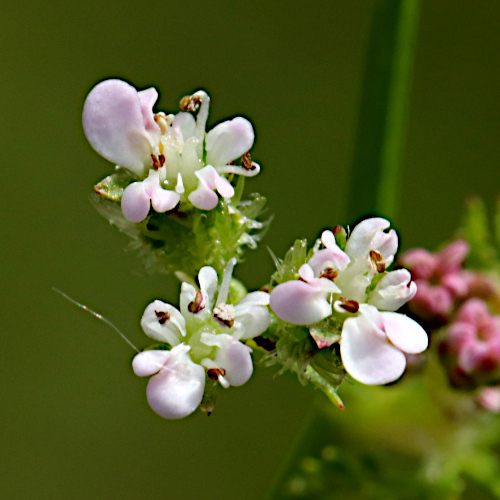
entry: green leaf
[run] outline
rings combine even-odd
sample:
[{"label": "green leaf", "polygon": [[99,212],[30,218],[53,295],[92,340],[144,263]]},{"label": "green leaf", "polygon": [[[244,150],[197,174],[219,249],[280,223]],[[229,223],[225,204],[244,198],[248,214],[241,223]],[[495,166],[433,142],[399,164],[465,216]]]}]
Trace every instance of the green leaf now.
[{"label": "green leaf", "polygon": [[94,187],[96,193],[105,198],[114,201],[121,201],[123,190],[134,180],[126,173],[122,171],[113,174],[105,178],[97,184]]}]

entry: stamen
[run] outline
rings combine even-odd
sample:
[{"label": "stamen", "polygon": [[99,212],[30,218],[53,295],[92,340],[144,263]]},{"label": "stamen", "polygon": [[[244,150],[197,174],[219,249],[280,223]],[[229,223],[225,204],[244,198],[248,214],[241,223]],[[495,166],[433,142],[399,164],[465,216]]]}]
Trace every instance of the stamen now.
[{"label": "stamen", "polygon": [[166,312],[162,311],[155,311],[155,313],[157,317],[160,324],[163,325],[170,319],[170,315]]},{"label": "stamen", "polygon": [[190,96],[189,95],[185,96],[180,100],[179,105],[182,111],[190,112],[194,112],[199,108],[202,103],[202,96],[198,94],[194,94]]},{"label": "stamen", "polygon": [[216,306],[213,311],[213,317],[221,323],[221,324],[230,328],[234,325],[235,318],[234,307],[230,304],[223,303]]},{"label": "stamen", "polygon": [[338,276],[340,274],[332,268],[327,268],[323,270],[319,276],[319,278],[326,278],[333,282]]},{"label": "stamen", "polygon": [[174,115],[168,115],[168,116],[163,112],[159,112],[154,115],[154,119],[160,128],[161,134],[164,135],[166,134],[168,130],[168,126],[172,123],[172,116]]},{"label": "stamen", "polygon": [[375,250],[371,250],[369,253],[370,262],[375,271],[379,273],[385,272],[386,268],[386,265],[384,261],[383,257],[379,252]]},{"label": "stamen", "polygon": [[359,304],[357,301],[353,300],[348,300],[342,297],[340,297],[338,301],[336,303],[343,309],[347,312],[353,314],[358,312],[359,308]]},{"label": "stamen", "polygon": [[153,162],[153,166],[154,170],[157,170],[164,166],[165,161],[165,157],[162,153],[158,156],[151,154],[151,157]]},{"label": "stamen", "polygon": [[228,262],[224,271],[223,277],[216,303],[217,304],[225,304],[228,298],[231,279],[233,270],[237,260],[233,256]]},{"label": "stamen", "polygon": [[256,166],[252,161],[252,160],[251,156],[249,152],[246,152],[241,159],[241,161],[242,165],[245,170],[250,171],[256,168]]},{"label": "stamen", "polygon": [[194,301],[191,302],[188,306],[188,311],[195,314],[199,312],[205,308],[205,300],[202,292],[199,290],[196,295]]},{"label": "stamen", "polygon": [[207,376],[212,380],[218,380],[220,376],[224,377],[226,374],[226,370],[222,368],[211,368],[207,370]]},{"label": "stamen", "polygon": [[185,191],[184,185],[183,183],[182,174],[179,172],[177,176],[177,183],[175,189],[175,191],[179,194],[183,194]]}]

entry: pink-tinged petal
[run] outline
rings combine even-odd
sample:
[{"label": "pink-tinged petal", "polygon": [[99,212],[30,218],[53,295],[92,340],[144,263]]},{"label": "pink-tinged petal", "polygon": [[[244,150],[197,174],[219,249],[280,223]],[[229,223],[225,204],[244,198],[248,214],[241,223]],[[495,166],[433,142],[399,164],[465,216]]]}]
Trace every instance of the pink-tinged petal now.
[{"label": "pink-tinged petal", "polygon": [[327,299],[328,293],[309,284],[302,281],[292,280],[279,285],[272,290],[270,301],[270,307],[279,318],[290,323],[300,325],[306,325],[313,324],[331,315],[332,311],[332,307]]},{"label": "pink-tinged petal", "polygon": [[456,322],[463,322],[468,323],[477,327],[486,322],[490,317],[490,316],[487,304],[483,300],[475,298],[473,298],[466,301],[459,310],[456,317]]},{"label": "pink-tinged petal", "polygon": [[350,262],[350,258],[345,252],[341,250],[339,246],[337,245],[335,237],[332,231],[327,230],[322,233],[321,239],[326,248],[328,249],[335,255],[336,259],[335,263],[337,268],[340,270],[344,270]]},{"label": "pink-tinged petal", "polygon": [[175,117],[172,124],[172,128],[181,139],[185,142],[189,138],[194,136],[195,130],[196,122],[194,118],[191,113],[183,112],[179,112]]},{"label": "pink-tinged petal", "polygon": [[344,367],[350,376],[361,383],[369,385],[381,385],[395,381],[403,374],[406,364],[404,353],[389,343],[384,332],[376,327],[371,321],[362,315],[357,317],[345,320],[340,341],[340,352]]},{"label": "pink-tinged petal", "polygon": [[212,210],[217,206],[219,199],[216,193],[215,193],[204,184],[200,181],[198,188],[194,191],[189,194],[188,198],[192,205],[202,210]]},{"label": "pink-tinged petal", "polygon": [[437,258],[425,249],[417,248],[407,252],[400,257],[399,260],[402,265],[410,270],[415,279],[429,279],[436,269],[437,265]]},{"label": "pink-tinged petal", "polygon": [[381,314],[383,321],[383,329],[386,333],[388,338],[395,347],[408,354],[416,354],[424,351],[428,346],[428,337],[426,332],[417,322],[402,314],[391,312],[383,312]]},{"label": "pink-tinged petal", "polygon": [[387,273],[379,282],[368,298],[368,302],[381,310],[391,311],[395,311],[401,307],[407,302],[413,298],[417,292],[417,285],[411,281],[411,275],[405,268]]},{"label": "pink-tinged petal", "polygon": [[151,163],[152,148],[144,122],[140,99],[135,88],[120,80],[107,80],[96,85],[88,95],[84,105],[82,121],[85,134],[93,148],[102,156],[112,162],[128,169],[138,175],[143,175],[145,170]]},{"label": "pink-tinged petal", "polygon": [[166,363],[159,373],[151,378],[147,387],[147,395],[148,403],[155,412],[164,418],[171,419],[182,418],[194,412],[202,401],[205,384],[205,371],[203,367],[193,362],[188,354],[190,346],[180,344],[172,349]]},{"label": "pink-tinged petal", "polygon": [[174,191],[164,189],[159,185],[157,185],[153,192],[151,201],[153,208],[156,212],[163,213],[167,211],[172,210],[179,203],[180,199],[180,195]]},{"label": "pink-tinged petal", "polygon": [[206,136],[207,164],[215,166],[223,166],[240,157],[248,151],[252,147],[254,140],[254,133],[253,128],[249,121],[241,117],[237,117],[232,120],[223,122],[212,129]]},{"label": "pink-tinged petal", "polygon": [[253,363],[250,355],[251,348],[236,340],[230,335],[226,334],[220,334],[216,335],[204,333],[200,340],[207,345],[217,347],[215,358],[213,362],[214,367],[223,368],[226,372],[224,376],[225,380],[232,386],[240,386],[246,383],[249,379],[253,372]]},{"label": "pink-tinged petal", "polygon": [[451,273],[444,275],[441,280],[442,285],[446,287],[454,296],[459,297],[465,297],[468,293],[469,290],[468,283],[463,277],[461,273],[457,272],[451,272]]},{"label": "pink-tinged petal", "polygon": [[150,337],[161,342],[166,342],[173,346],[178,345],[186,334],[186,327],[185,320],[181,313],[172,305],[159,300],[155,300],[147,306],[140,322],[141,326],[146,334]]},{"label": "pink-tinged petal", "polygon": [[[390,226],[390,222],[382,218],[370,218],[363,221],[356,225],[347,241],[345,251],[352,260],[359,256],[368,256],[370,250],[378,250],[374,248],[373,241],[377,236],[377,235]],[[386,237],[390,235],[383,233]],[[378,241],[379,244],[384,242]]]},{"label": "pink-tinged petal", "polygon": [[468,254],[470,250],[470,246],[465,240],[459,239],[450,244],[436,255],[438,262],[438,267],[442,274],[458,270]]},{"label": "pink-tinged petal", "polygon": [[299,275],[305,282],[313,281],[315,278],[313,269],[307,264],[303,264],[299,269]]},{"label": "pink-tinged petal", "polygon": [[215,180],[216,189],[223,198],[228,199],[235,195],[234,194],[235,192],[233,187],[229,181],[225,178],[218,174]]},{"label": "pink-tinged petal", "polygon": [[417,288],[417,292],[414,298],[408,303],[411,310],[423,318],[428,320],[437,319],[435,318],[443,319],[447,318],[451,312],[453,305],[453,298],[450,293],[445,287],[439,286],[432,286],[423,280],[416,280]]},{"label": "pink-tinged petal", "polygon": [[156,102],[158,98],[158,91],[152,87],[138,92],[138,97],[139,97],[144,126],[158,141],[162,133],[161,132],[160,128],[154,119],[153,107]]},{"label": "pink-tinged petal", "polygon": [[476,398],[477,403],[483,408],[493,413],[500,413],[500,387],[488,387],[481,390]]},{"label": "pink-tinged petal", "polygon": [[162,350],[147,350],[149,351],[144,351],[136,355],[133,360],[132,365],[134,373],[138,376],[150,376],[159,372],[170,356],[170,351]]},{"label": "pink-tinged petal", "polygon": [[137,223],[143,221],[148,216],[150,208],[150,198],[144,190],[143,182],[134,182],[125,188],[121,200],[121,207],[124,217],[131,222]]}]

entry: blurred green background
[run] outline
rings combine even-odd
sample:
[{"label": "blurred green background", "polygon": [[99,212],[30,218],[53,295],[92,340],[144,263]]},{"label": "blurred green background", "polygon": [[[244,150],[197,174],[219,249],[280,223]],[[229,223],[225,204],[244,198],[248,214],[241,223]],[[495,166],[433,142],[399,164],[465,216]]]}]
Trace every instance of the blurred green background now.
[{"label": "blurred green background", "polygon": [[[179,98],[201,87],[212,95],[211,124],[240,113],[252,119],[258,136],[252,155],[264,168],[260,176],[247,182],[247,192],[258,191],[267,196],[274,223],[265,243],[280,256],[298,235],[313,240],[323,228],[352,221],[359,214],[347,214],[345,193],[352,156],[368,31],[372,13],[372,1],[260,1],[248,2],[151,0],[147,3],[111,0],[79,2],[19,0],[2,8],[0,37],[2,41],[2,154],[3,159],[2,318],[0,498],[97,498],[258,499],[266,492],[315,396],[312,388],[302,388],[292,376],[273,377],[273,371],[258,368],[250,384],[222,393],[210,419],[200,414],[178,422],[164,421],[149,409],[145,400],[145,381],[134,376],[130,367],[133,352],[115,333],[50,290],[54,285],[109,317],[141,347],[149,343],[137,324],[145,305],[155,297],[176,301],[179,287],[174,279],[144,275],[135,254],[122,251],[128,241],[94,211],[88,200],[93,184],[109,173],[111,166],[88,146],[81,128],[81,109],[86,95],[96,82],[109,77],[124,78],[140,88],[154,85],[161,91],[158,110],[176,111]],[[423,2],[414,74],[398,227],[404,248],[416,245],[434,246],[451,235],[462,217],[465,196],[476,192],[493,207],[500,185],[500,96],[500,1],[427,0]],[[264,246],[251,252],[235,274],[255,289],[272,273],[272,261]]]}]

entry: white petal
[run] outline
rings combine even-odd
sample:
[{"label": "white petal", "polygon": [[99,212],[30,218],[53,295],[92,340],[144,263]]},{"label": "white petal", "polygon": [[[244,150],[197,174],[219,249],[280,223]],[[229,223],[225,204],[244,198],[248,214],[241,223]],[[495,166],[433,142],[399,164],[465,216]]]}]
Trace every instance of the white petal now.
[{"label": "white petal", "polygon": [[188,198],[192,205],[202,210],[210,210],[214,209],[217,205],[219,200],[217,195],[213,191],[209,189],[204,185],[200,182],[200,183],[197,189],[189,194]]},{"label": "white petal", "polygon": [[181,342],[186,333],[185,319],[179,311],[173,306],[158,300],[156,300],[147,306],[141,320],[141,326],[146,334],[150,337],[161,342],[166,342],[173,346],[175,346]]},{"label": "white petal", "polygon": [[425,350],[428,345],[428,337],[425,331],[417,322],[402,314],[390,312],[381,313],[383,319],[384,329],[388,338],[396,347],[409,354],[416,354]]},{"label": "white petal", "polygon": [[234,194],[235,192],[233,187],[229,181],[221,175],[217,174],[215,181],[216,188],[219,193],[223,198],[228,199],[235,195]]},{"label": "white petal", "polygon": [[232,120],[223,122],[212,129],[206,136],[207,164],[215,166],[223,166],[240,157],[252,147],[254,140],[254,133],[253,128],[249,121],[241,117],[237,117]]},{"label": "white petal", "polygon": [[368,385],[382,385],[396,380],[403,374],[406,364],[406,359],[403,353],[388,342],[386,335],[364,316],[359,316],[345,320],[340,341],[340,349],[342,361],[346,370],[355,380]]},{"label": "white petal", "polygon": [[328,293],[302,281],[292,280],[279,285],[272,290],[270,300],[270,307],[279,318],[290,323],[300,325],[306,325],[313,324],[329,316],[332,312],[332,308],[327,299]]},{"label": "white petal", "polygon": [[209,266],[205,266],[199,270],[198,279],[200,286],[200,288],[207,300],[210,308],[211,308],[214,302],[215,293],[216,293],[218,285],[218,277],[217,273],[214,268]]},{"label": "white petal", "polygon": [[[267,302],[269,303],[270,298],[269,294],[262,292],[253,292],[253,294],[249,294],[235,306],[235,319],[243,325],[244,331],[240,338],[246,339],[255,337],[266,331],[270,324],[271,319],[269,311],[265,305],[261,305],[257,302],[264,299],[263,295],[267,296]],[[257,294],[258,295],[249,299],[248,300],[247,296]]]},{"label": "white petal", "polygon": [[194,412],[202,401],[205,384],[205,371],[203,367],[193,362],[188,354],[190,347],[181,343],[172,349],[167,362],[157,375],[152,376],[147,387],[147,396],[148,402],[153,410],[162,417],[170,419],[182,418]]},{"label": "white petal", "polygon": [[128,169],[140,176],[144,175],[145,170],[151,163],[152,148],[144,121],[140,98],[136,89],[125,82],[120,80],[113,79],[104,81],[95,86],[87,97],[84,105],[82,118],[84,131],[92,147],[101,155],[110,161]]},{"label": "white petal", "polygon": [[270,299],[270,294],[266,292],[262,291],[257,291],[249,293],[238,302],[237,307],[243,305],[255,305],[264,306],[269,305]]},{"label": "white petal", "polygon": [[415,296],[417,289],[417,285],[411,281],[411,275],[405,268],[388,273],[382,278],[368,297],[368,302],[379,309],[389,311],[396,311]]},{"label": "white petal", "polygon": [[217,346],[216,355],[213,363],[215,367],[223,368],[226,372],[224,378],[231,386],[240,386],[247,382],[253,371],[253,363],[250,355],[251,349],[242,343],[234,339],[231,335],[225,334],[220,334],[216,335],[205,333],[201,336],[201,341],[207,345]]},{"label": "white petal", "polygon": [[[352,260],[359,256],[367,256],[371,250],[378,250],[378,248],[388,237],[392,241],[394,237],[382,232],[390,226],[390,222],[382,218],[371,218],[363,221],[356,225],[346,243],[346,252]],[[374,245],[374,240],[376,240],[378,246]],[[397,238],[396,240],[396,249],[397,247]]]},{"label": "white petal", "polygon": [[343,251],[340,248],[337,244],[334,235],[331,231],[327,230],[322,233],[321,239],[326,248],[332,252],[335,256],[334,262],[337,269],[342,270],[346,268],[350,261],[349,256]]},{"label": "white petal", "polygon": [[138,223],[145,219],[149,213],[150,207],[150,199],[146,192],[145,193],[143,182],[134,182],[125,188],[121,200],[121,207],[124,217],[131,222]]},{"label": "white petal", "polygon": [[164,350],[150,350],[141,352],[134,357],[132,364],[134,373],[138,376],[150,376],[160,371],[160,370],[166,362],[170,355],[170,351]]},{"label": "white petal", "polygon": [[179,203],[180,199],[180,195],[174,191],[164,189],[159,185],[154,189],[151,200],[153,208],[156,212],[163,213],[167,211],[172,210]]},{"label": "white petal", "polygon": [[175,117],[172,124],[172,127],[179,137],[181,137],[184,142],[189,138],[194,136],[195,128],[196,123],[194,118],[191,113],[183,112],[179,112]]}]

